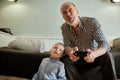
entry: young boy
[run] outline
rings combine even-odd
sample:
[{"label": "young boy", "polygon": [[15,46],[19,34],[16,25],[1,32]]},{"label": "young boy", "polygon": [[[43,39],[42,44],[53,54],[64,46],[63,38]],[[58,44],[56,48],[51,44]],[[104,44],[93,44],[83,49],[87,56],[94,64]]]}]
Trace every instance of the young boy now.
[{"label": "young boy", "polygon": [[48,58],[44,58],[41,63],[39,67],[39,69],[37,73],[35,73],[32,79],[33,80],[66,80],[65,72],[64,68],[64,64],[60,61],[60,57],[61,59],[64,54],[64,45],[61,43],[57,43],[55,44],[54,44],[52,48],[50,50],[50,57]]}]

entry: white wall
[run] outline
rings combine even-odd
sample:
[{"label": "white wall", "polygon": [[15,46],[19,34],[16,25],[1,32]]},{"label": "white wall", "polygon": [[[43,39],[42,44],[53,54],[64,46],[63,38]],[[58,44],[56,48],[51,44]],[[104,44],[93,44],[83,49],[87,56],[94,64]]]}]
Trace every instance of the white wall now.
[{"label": "white wall", "polygon": [[42,37],[62,37],[60,27],[64,20],[63,20],[59,10],[60,6],[63,2],[70,1],[74,2],[76,5],[78,7],[80,16],[88,16],[97,18],[101,24],[102,30],[103,30],[105,35],[110,36],[120,36],[120,3],[116,4],[112,4],[109,0],[17,0],[19,1],[15,3],[13,2],[9,2],[6,0],[0,0],[0,28],[5,27],[11,28],[15,36],[23,36]]}]

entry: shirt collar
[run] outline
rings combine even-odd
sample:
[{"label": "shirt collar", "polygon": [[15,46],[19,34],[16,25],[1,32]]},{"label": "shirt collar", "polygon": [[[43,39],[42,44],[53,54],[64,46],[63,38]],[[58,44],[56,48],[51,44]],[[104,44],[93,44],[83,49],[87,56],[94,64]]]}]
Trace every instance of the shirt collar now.
[{"label": "shirt collar", "polygon": [[50,57],[50,61],[53,62],[59,61],[61,59],[55,59]]}]

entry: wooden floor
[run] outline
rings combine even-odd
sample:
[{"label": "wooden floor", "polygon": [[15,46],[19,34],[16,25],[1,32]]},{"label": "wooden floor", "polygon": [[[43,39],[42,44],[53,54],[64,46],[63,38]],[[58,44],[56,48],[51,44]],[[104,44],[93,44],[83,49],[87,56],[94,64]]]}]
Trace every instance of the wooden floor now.
[{"label": "wooden floor", "polygon": [[10,76],[6,76],[0,75],[0,80],[30,80],[28,79],[22,78]]}]

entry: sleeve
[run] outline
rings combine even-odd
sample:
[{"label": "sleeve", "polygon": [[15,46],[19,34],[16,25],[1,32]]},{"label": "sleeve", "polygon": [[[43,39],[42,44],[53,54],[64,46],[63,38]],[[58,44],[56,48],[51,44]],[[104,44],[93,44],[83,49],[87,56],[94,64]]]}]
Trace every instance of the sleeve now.
[{"label": "sleeve", "polygon": [[32,78],[32,80],[39,80],[39,70],[37,73],[36,72]]},{"label": "sleeve", "polygon": [[41,67],[44,67],[41,65],[44,65],[44,61],[48,58],[44,58],[39,66],[38,71],[33,75],[32,80],[39,80],[40,78],[40,73]]},{"label": "sleeve", "polygon": [[65,73],[64,64],[63,64],[59,67],[58,72],[58,79],[56,80],[67,80],[66,77]]},{"label": "sleeve", "polygon": [[104,35],[102,29],[101,31],[101,26],[98,21],[94,18],[92,22],[94,23],[92,24],[93,28],[92,31],[93,29],[93,37],[98,44],[98,49],[100,47],[104,47],[108,52],[110,49],[110,48]]}]

